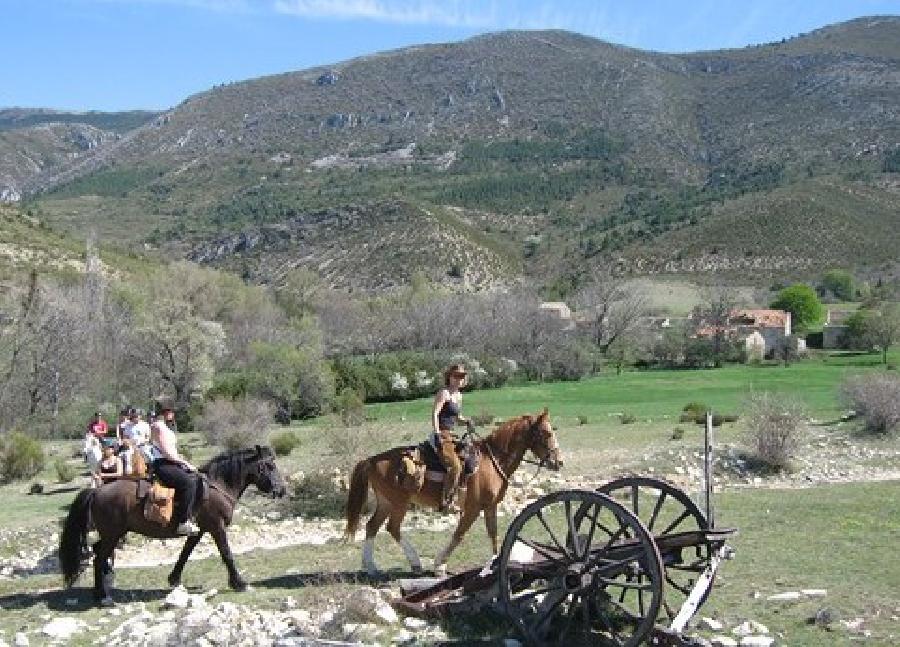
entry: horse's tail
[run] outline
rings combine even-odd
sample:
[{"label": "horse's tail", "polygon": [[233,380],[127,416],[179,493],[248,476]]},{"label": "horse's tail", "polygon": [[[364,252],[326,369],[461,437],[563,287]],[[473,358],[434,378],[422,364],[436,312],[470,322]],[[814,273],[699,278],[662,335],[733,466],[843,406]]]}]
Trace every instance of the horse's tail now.
[{"label": "horse's tail", "polygon": [[345,538],[352,540],[359,527],[360,517],[368,495],[369,477],[369,472],[371,465],[369,459],[364,459],[357,463],[352,473],[350,483],[350,487],[346,512],[347,522],[345,532]]},{"label": "horse's tail", "polygon": [[91,507],[96,493],[96,489],[83,489],[76,497],[65,520],[59,547],[59,559],[66,587],[70,587],[74,584],[81,572],[81,556],[86,534],[91,522]]}]

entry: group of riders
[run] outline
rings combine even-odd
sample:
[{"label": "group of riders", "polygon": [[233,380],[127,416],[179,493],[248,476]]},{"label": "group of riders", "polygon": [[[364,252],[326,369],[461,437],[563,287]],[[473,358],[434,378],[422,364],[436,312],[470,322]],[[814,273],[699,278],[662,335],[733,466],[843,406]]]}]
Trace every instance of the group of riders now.
[{"label": "group of riders", "polygon": [[198,483],[198,469],[179,454],[174,413],[171,409],[163,409],[160,413],[150,412],[145,418],[143,410],[131,407],[120,410],[117,424],[111,427],[97,411],[87,425],[84,450],[85,457],[91,468],[91,487],[99,487],[108,482],[122,478],[144,478],[152,474],[161,484],[176,490],[176,503],[174,515],[175,533],[182,535],[198,534],[199,529],[192,519]]},{"label": "group of riders", "polygon": [[[96,412],[88,424],[85,437],[85,456],[91,466],[92,487],[100,487],[105,483],[122,478],[144,478],[150,473],[164,485],[176,489],[175,521],[177,534],[188,535],[198,533],[199,529],[192,519],[198,483],[197,468],[178,453],[174,412],[170,409],[149,413],[145,419],[143,410],[128,406],[120,411],[118,422],[113,426],[108,425],[100,412]],[[467,373],[463,364],[452,364],[444,373],[444,384],[434,397],[431,420],[432,430],[429,441],[446,472],[444,480],[440,509],[445,512],[460,510],[455,501],[458,491],[463,499],[465,488],[459,488],[463,469],[456,447],[458,439],[454,432],[457,424],[464,424],[471,428],[473,422],[461,414],[462,390],[466,383]]]}]

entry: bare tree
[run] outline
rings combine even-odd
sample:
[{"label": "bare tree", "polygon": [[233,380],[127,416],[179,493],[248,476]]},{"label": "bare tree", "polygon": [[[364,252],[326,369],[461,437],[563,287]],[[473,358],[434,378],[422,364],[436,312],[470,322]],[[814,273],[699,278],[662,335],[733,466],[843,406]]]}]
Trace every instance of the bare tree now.
[{"label": "bare tree", "polygon": [[629,285],[623,277],[616,275],[608,266],[595,271],[593,280],[579,292],[576,298],[576,304],[579,313],[588,323],[591,337],[594,344],[604,353],[621,337],[634,330],[641,318],[647,313],[649,301],[646,295],[640,290]]},{"label": "bare tree", "polygon": [[694,310],[694,317],[696,325],[709,331],[712,342],[712,350],[714,366],[718,368],[722,366],[722,359],[727,349],[729,324],[733,312],[738,303],[736,292],[732,289],[724,286],[714,286],[705,290],[703,302]]}]

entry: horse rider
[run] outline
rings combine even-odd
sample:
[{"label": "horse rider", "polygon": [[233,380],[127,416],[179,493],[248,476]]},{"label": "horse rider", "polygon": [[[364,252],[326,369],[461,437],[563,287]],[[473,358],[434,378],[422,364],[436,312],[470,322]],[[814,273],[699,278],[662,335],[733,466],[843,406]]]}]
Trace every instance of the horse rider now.
[{"label": "horse rider", "polygon": [[440,512],[455,511],[454,500],[459,484],[459,479],[462,472],[462,465],[456,452],[455,443],[457,439],[453,432],[456,423],[464,423],[470,428],[472,424],[469,419],[461,415],[462,395],[461,390],[466,382],[467,375],[464,365],[456,363],[448,367],[444,374],[444,387],[437,392],[434,398],[432,413],[432,434],[431,441],[440,461],[446,470],[441,502],[439,508]]},{"label": "horse rider", "polygon": [[192,520],[198,483],[197,468],[179,455],[176,435],[166,424],[162,418],[156,418],[151,427],[151,445],[153,453],[152,470],[162,485],[176,489],[175,511],[173,517],[176,526],[176,533],[180,535],[191,535],[199,533],[200,529]]},{"label": "horse rider", "polygon": [[148,463],[152,461],[152,454],[150,446],[151,432],[150,426],[143,418],[143,412],[139,409],[132,408],[128,410],[129,421],[123,426],[123,432],[126,440],[128,440],[135,451],[141,451],[145,456]]}]

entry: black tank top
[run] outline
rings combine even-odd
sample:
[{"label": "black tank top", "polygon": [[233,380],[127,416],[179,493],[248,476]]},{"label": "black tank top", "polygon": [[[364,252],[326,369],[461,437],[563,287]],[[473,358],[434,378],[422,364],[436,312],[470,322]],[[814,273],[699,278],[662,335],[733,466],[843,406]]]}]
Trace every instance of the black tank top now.
[{"label": "black tank top", "polygon": [[446,400],[438,413],[438,421],[439,429],[444,430],[453,430],[460,412],[459,405],[451,400]]}]

